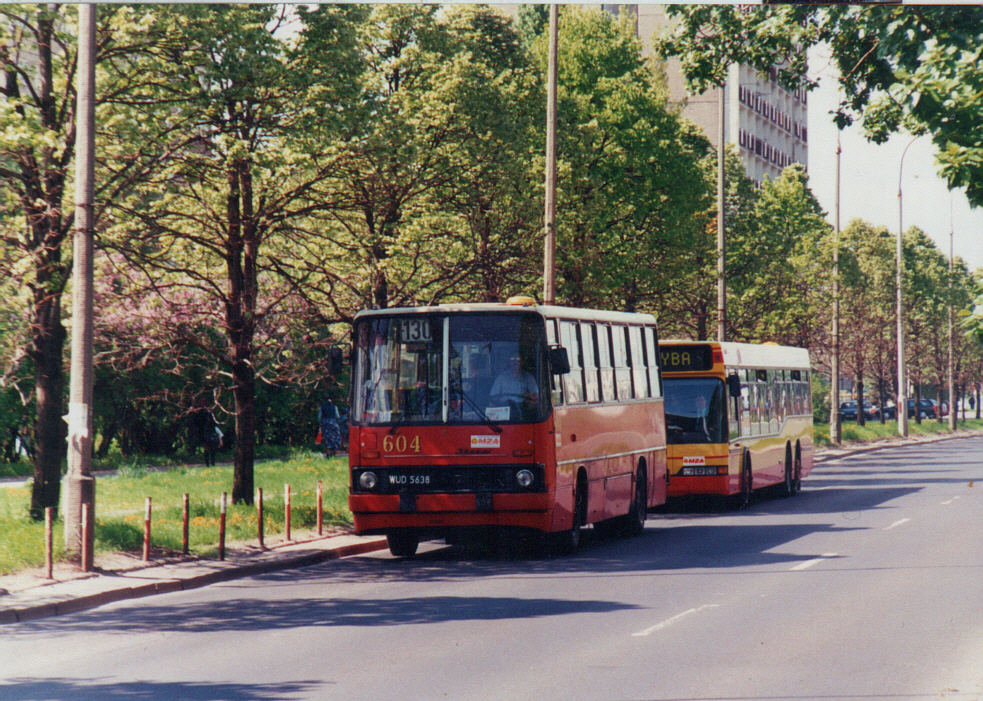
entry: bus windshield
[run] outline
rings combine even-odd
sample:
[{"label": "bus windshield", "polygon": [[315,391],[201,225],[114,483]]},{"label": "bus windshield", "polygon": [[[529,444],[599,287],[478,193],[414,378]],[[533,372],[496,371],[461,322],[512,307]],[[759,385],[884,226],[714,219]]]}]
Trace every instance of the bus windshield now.
[{"label": "bus windshield", "polygon": [[717,378],[702,378],[664,378],[665,411],[667,428],[667,443],[674,444],[722,443],[727,442],[724,430],[727,425],[725,414],[725,389],[723,381]]},{"label": "bus windshield", "polygon": [[461,314],[374,315],[358,321],[354,330],[355,348],[351,421],[364,425],[511,423],[543,421],[548,413],[550,396],[547,371],[545,329],[542,318],[534,314]]}]

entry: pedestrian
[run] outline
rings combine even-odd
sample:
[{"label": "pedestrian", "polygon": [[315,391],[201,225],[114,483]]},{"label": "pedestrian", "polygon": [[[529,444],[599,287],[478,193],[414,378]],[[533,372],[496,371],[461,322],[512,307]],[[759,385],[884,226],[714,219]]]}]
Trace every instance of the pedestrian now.
[{"label": "pedestrian", "polygon": [[318,418],[322,439],[322,445],[325,457],[332,457],[341,447],[341,431],[340,422],[341,414],[332,399],[328,396],[321,405],[318,414]]},{"label": "pedestrian", "polygon": [[192,414],[192,422],[196,443],[202,446],[206,466],[214,466],[217,451],[221,446],[223,435],[217,424],[212,411],[201,404]]}]

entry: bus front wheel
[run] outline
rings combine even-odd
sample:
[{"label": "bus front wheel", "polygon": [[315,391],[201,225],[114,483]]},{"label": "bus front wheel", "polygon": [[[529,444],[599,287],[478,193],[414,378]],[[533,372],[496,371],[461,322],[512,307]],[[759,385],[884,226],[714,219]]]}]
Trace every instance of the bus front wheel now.
[{"label": "bus front wheel", "polygon": [[409,558],[413,557],[416,553],[419,543],[419,534],[410,528],[391,531],[387,534],[387,540],[390,551],[394,557]]},{"label": "bus front wheel", "polygon": [[581,530],[586,521],[587,507],[587,490],[586,479],[578,478],[574,496],[574,504],[571,528],[551,535],[553,549],[560,554],[571,554],[579,548],[581,539]]}]

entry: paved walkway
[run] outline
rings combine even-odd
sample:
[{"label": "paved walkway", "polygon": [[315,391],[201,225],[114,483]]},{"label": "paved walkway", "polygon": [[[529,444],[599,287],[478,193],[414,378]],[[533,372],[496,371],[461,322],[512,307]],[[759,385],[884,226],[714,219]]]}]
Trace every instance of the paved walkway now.
[{"label": "paved walkway", "polygon": [[[307,566],[334,559],[385,549],[387,540],[382,536],[362,537],[349,534],[327,536],[301,536],[291,542],[283,541],[265,549],[246,544],[229,544],[224,561],[185,557],[172,557],[147,563],[126,554],[99,555],[96,560],[97,571],[85,574],[70,565],[58,564],[51,581],[35,571],[0,578],[0,624],[30,620],[93,608],[110,602],[193,588],[267,572]],[[894,446],[920,444],[959,438],[983,436],[983,431],[964,431],[953,434],[943,434],[884,440],[868,444],[816,450],[816,463],[820,464],[840,458]]]}]

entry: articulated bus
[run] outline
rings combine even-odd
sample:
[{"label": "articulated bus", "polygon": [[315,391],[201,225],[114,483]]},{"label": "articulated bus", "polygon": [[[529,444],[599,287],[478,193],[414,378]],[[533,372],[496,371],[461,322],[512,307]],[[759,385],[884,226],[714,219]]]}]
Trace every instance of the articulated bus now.
[{"label": "articulated bus", "polygon": [[801,488],[801,481],[812,469],[814,448],[809,355],[807,350],[770,344],[751,344],[719,342],[662,341],[659,346],[664,377],[669,471],[668,497],[695,495],[722,495],[742,506],[746,505],[753,490],[779,484],[783,493],[791,496]]},{"label": "articulated bus", "polygon": [[468,304],[362,311],[355,317],[349,453],[351,478],[349,504],[358,534],[385,534],[393,556],[413,557],[421,539],[444,538],[453,543],[492,530],[519,529],[568,552],[578,548],[582,526],[604,522],[628,534],[641,533],[649,509],[665,503],[667,482],[665,429],[656,326],[653,316],[537,305],[531,298],[520,297],[503,304]]}]

